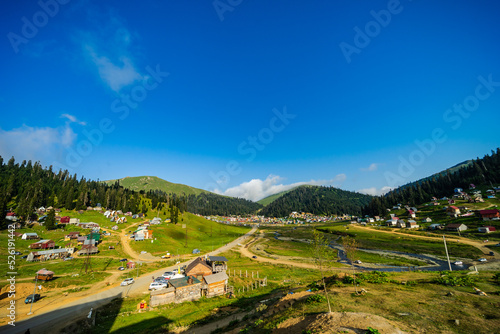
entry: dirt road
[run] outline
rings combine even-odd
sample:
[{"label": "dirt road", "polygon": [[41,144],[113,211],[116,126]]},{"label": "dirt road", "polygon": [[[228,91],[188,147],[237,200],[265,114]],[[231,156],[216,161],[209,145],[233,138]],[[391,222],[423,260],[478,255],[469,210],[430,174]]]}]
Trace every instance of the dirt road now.
[{"label": "dirt road", "polygon": [[[160,276],[166,271],[170,271],[178,267],[176,266],[171,266],[134,278],[136,283],[126,286],[120,286],[119,282],[103,288],[99,291],[92,289],[89,295],[79,298],[73,296],[61,297],[59,302],[53,306],[38,310],[34,310],[34,314],[26,320],[16,319],[16,326],[14,327],[8,325],[0,327],[0,333],[10,334],[23,333],[29,328],[32,333],[40,334],[45,333],[54,333],[61,329],[56,326],[80,319],[86,316],[91,308],[95,309],[108,303],[117,298],[121,298],[129,296],[139,296],[143,295],[146,299],[149,294],[148,288],[151,281],[151,276],[155,277]],[[258,229],[254,226],[251,231],[229,243],[208,254],[209,255],[216,255],[226,251],[236,246],[255,232]],[[192,261],[187,261],[180,264],[182,266],[187,265]],[[106,284],[104,281],[95,286],[99,287]]]}]

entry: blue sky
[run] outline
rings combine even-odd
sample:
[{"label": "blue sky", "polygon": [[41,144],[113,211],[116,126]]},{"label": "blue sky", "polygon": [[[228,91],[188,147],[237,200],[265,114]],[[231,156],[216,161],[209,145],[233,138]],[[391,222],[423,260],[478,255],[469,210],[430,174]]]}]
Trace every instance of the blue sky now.
[{"label": "blue sky", "polygon": [[225,0],[192,2],[178,1],[91,1],[43,0],[39,2],[7,0],[0,5],[1,56],[0,105],[0,154],[6,159],[13,155],[19,162],[26,158],[69,170],[87,178],[105,180],[128,176],[155,175],[173,182],[255,200],[299,184],[323,184],[377,195],[391,188],[424,177],[471,158],[481,157],[500,145],[497,128],[500,118],[500,24],[497,18],[500,5],[491,1],[301,1],[268,1]]}]

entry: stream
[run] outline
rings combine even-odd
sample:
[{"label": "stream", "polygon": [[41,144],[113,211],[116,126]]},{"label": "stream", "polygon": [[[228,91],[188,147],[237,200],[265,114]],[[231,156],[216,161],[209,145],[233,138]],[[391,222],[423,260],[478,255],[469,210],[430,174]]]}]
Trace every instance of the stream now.
[{"label": "stream", "polygon": [[[448,262],[433,256],[427,255],[408,253],[384,250],[360,249],[358,250],[382,255],[389,254],[412,257],[430,263],[429,265],[421,266],[393,266],[379,265],[363,266],[363,264],[353,264],[358,269],[370,271],[376,270],[379,271],[392,272],[413,271],[417,270],[428,271],[445,271],[449,270]],[[328,246],[337,250],[339,259],[338,262],[352,264],[351,261],[347,258],[342,246],[338,245],[334,241]],[[455,265],[451,263],[452,270],[464,270],[470,266],[471,264],[464,263],[463,265]]]}]

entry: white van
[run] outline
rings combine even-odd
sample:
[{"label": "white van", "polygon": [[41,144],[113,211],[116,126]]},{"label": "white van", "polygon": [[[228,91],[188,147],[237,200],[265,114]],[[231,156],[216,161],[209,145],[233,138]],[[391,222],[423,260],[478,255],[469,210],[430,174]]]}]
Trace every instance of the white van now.
[{"label": "white van", "polygon": [[167,283],[157,282],[152,282],[149,287],[149,290],[159,290],[167,287],[168,286]]}]

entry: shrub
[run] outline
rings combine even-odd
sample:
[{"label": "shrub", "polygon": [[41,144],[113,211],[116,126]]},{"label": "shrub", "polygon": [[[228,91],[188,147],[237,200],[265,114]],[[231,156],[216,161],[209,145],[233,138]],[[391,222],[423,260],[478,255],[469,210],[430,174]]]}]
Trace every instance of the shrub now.
[{"label": "shrub", "polygon": [[306,303],[310,304],[313,303],[317,303],[326,301],[326,297],[324,295],[320,294],[314,294],[316,295],[312,295],[307,298]]},{"label": "shrub", "polygon": [[470,275],[463,275],[465,274],[460,275],[449,272],[444,273],[440,272],[440,276],[436,279],[436,283],[443,285],[450,286],[470,286],[474,285],[476,278]]},{"label": "shrub", "polygon": [[374,334],[380,334],[380,332],[376,329],[369,327],[367,329],[367,333]]}]

